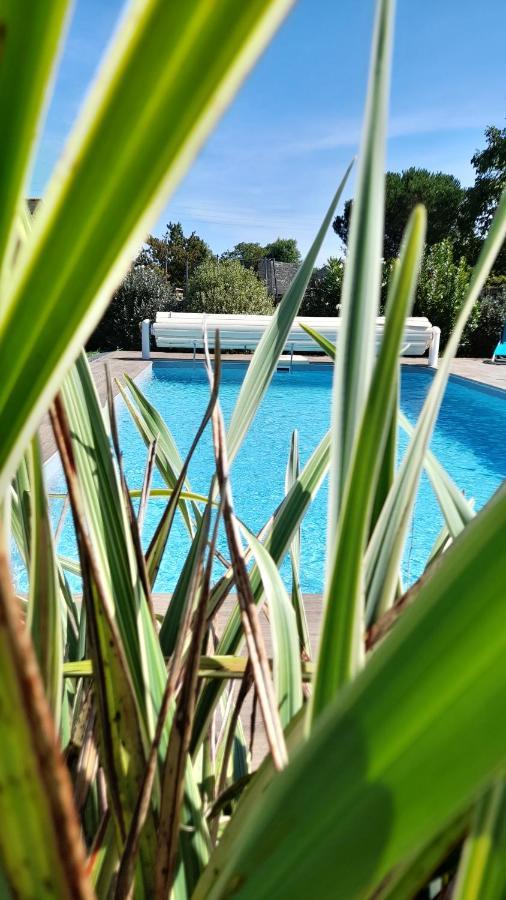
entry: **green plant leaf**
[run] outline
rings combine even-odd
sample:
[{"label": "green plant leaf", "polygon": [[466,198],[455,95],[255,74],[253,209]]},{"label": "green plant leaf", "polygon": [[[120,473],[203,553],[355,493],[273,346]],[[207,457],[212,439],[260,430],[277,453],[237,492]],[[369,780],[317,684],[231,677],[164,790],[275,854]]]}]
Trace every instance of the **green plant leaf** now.
[{"label": "green plant leaf", "polygon": [[250,546],[258,568],[268,605],[273,653],[273,674],[281,722],[285,728],[302,705],[302,677],[300,657],[300,646],[295,613],[283,583],[276,564],[266,549],[248,529],[241,527],[242,533]]},{"label": "green plant leaf", "polygon": [[232,415],[227,434],[227,444],[230,463],[234,459],[254,418],[271,380],[291,328],[300,306],[322,244],[331,222],[352,166],[351,163],[340,184],[312,245],[296,276],[275,312],[255,351],[242,384]]},{"label": "green plant leaf", "polygon": [[464,845],[453,896],[458,900],[500,900],[504,897],[506,882],[506,785],[504,777],[500,777],[477,803],[471,825],[470,833]]},{"label": "green plant leaf", "polygon": [[[295,533],[290,546],[290,556],[292,571],[292,602],[295,612],[301,649],[308,659],[311,658],[311,647],[304,601],[300,583],[300,527]],[[298,446],[298,435],[296,429],[292,434],[289,457],[285,477],[285,494],[288,494],[300,473],[300,468]]]},{"label": "green plant leaf", "polygon": [[395,596],[398,571],[424,460],[438,414],[450,372],[450,366],[458,347],[463,330],[482,289],[506,234],[506,189],[498,205],[492,224],[477,261],[466,296],[453,331],[432,382],[409,445],[382,511],[368,547],[366,587],[368,622],[390,607]]},{"label": "green plant leaf", "polygon": [[[79,481],[82,486],[85,515],[103,584],[101,602],[106,604],[108,617],[113,621],[118,634],[129,678],[133,687],[145,756],[153,736],[166,681],[166,668],[159,642],[137,567],[137,562],[118,472],[112,455],[109,436],[96,390],[86,358],[83,354],[64,382],[62,394],[72,436],[72,445]],[[189,845],[191,852],[184,856],[190,866],[185,869],[189,888],[196,879],[208,854],[208,839],[198,791],[190,761],[186,767],[187,813],[190,830],[182,833],[182,845]],[[171,722],[169,714],[160,748],[160,760],[164,759]],[[155,789],[152,801],[156,807],[160,797]]]},{"label": "green plant leaf", "polygon": [[43,108],[48,99],[49,89],[58,54],[58,50],[70,4],[68,0],[55,0],[49,4],[42,0],[33,0],[28,7],[16,0],[6,0],[2,3],[0,49],[2,75],[0,82],[0,120],[3,124],[0,151],[0,195],[2,199],[0,206],[0,271],[6,278],[11,260],[8,256],[16,251],[17,210],[21,210],[21,219],[26,215],[23,199]]},{"label": "green plant leaf", "polygon": [[[131,399],[119,380],[117,382],[118,388],[137,428],[147,447],[156,439],[156,451],[155,458],[157,467],[169,490],[173,490],[180,475],[183,464],[180,454],[171,432],[156,408],[149,402],[135,382],[125,373],[124,378],[131,395]],[[180,497],[178,505],[189,533],[193,535],[194,528],[188,504]],[[201,517],[197,506],[193,503],[193,510],[196,520]],[[187,479],[185,479],[185,489],[191,493],[191,488]]]},{"label": "green plant leaf", "polygon": [[[290,0],[255,0],[238,6],[234,0],[211,4],[206,0],[180,4],[157,0],[137,0],[130,15],[124,17],[60,163],[51,180],[26,249],[9,282],[0,312],[0,496],[4,494],[25,446],[84,341],[98,321],[112,293],[146,233],[181,178],[205,138],[290,5]],[[36,73],[43,77],[47,68],[41,67],[36,53]],[[42,84],[29,91],[30,98],[43,91]],[[39,26],[45,4],[37,2]],[[21,188],[14,172],[16,197]],[[31,139],[31,126],[23,139]]]},{"label": "green plant leaf", "polygon": [[84,872],[85,854],[72,797],[72,788],[67,769],[57,745],[57,738],[29,634],[20,618],[18,605],[10,582],[4,531],[0,524],[0,698],[0,814],[2,825],[0,832],[0,867],[9,887],[9,896],[36,897],[45,900],[56,897],[73,897],[92,900],[93,894]]},{"label": "green plant leaf", "polygon": [[31,443],[29,457],[31,520],[31,538],[29,584],[29,595],[27,615],[27,626],[30,631],[46,693],[57,729],[59,728],[62,698],[63,635],[61,611],[66,608],[61,606],[59,574],[43,478],[42,458],[38,439],[34,438]]},{"label": "green plant leaf", "polygon": [[353,677],[365,658],[363,618],[365,603],[363,588],[363,559],[369,533],[370,519],[377,488],[377,481],[388,437],[391,433],[392,412],[397,402],[397,372],[405,322],[413,300],[422,256],[425,233],[425,210],[419,206],[413,211],[408,224],[399,262],[390,286],[384,334],[365,406],[362,413],[345,480],[336,535],[329,564],[324,597],[324,616],[316,676],[311,701],[311,720],[315,720],[345,681]]},{"label": "green plant leaf", "polygon": [[[330,433],[327,433],[309,459],[273,517],[263,530],[264,546],[276,564],[280,564],[310,504],[320,487],[327,472],[329,461]],[[196,713],[192,752],[198,748],[204,736],[206,727],[221,691],[220,685],[210,684],[205,687],[200,697]],[[236,652],[242,638],[242,626],[239,610],[235,608],[224,628],[218,647],[218,655],[228,655]],[[211,617],[230,588],[232,581],[232,572],[227,572],[211,592],[209,603],[209,617]],[[250,576],[253,593],[256,603],[260,602],[263,596],[263,587],[258,568],[254,567]]]},{"label": "green plant leaf", "polygon": [[[463,525],[467,524],[474,517],[474,510],[472,505],[464,496],[441,464],[428,448],[424,456],[424,465],[431,481],[437,498],[451,534],[455,536],[462,530]],[[313,328],[301,323],[301,327],[309,334],[331,359],[336,359],[336,346]],[[414,428],[400,409],[398,415],[399,424],[408,435],[413,436]]]},{"label": "green plant leaf", "polygon": [[213,900],[233,894],[242,900],[264,895],[283,900],[315,895],[324,900],[339,895],[350,899],[369,896],[395,866],[426,844],[463,812],[504,762],[506,722],[501,713],[506,682],[506,633],[502,627],[506,561],[503,553],[506,494],[505,485],[467,527],[421,585],[418,598],[399,620],[394,630],[374,652],[362,672],[340,692],[285,771],[272,780],[250,819],[231,833],[226,864],[204,897]]},{"label": "green plant leaf", "polygon": [[380,0],[377,9],[368,87],[364,129],[358,164],[357,185],[350,226],[350,234],[341,295],[341,324],[339,334],[340,348],[335,365],[332,401],[332,418],[333,436],[329,482],[327,556],[329,564],[335,545],[335,532],[339,518],[342,495],[354,444],[365,406],[375,357],[375,329],[379,306],[384,215],[384,171],[394,5],[390,0]]},{"label": "green plant leaf", "polygon": [[405,900],[409,897],[416,897],[418,893],[423,890],[438,867],[452,851],[462,843],[469,824],[470,814],[467,812],[457,817],[453,823],[440,834],[432,840],[405,863],[401,863],[393,872],[389,874],[379,889],[375,892],[374,900]]}]

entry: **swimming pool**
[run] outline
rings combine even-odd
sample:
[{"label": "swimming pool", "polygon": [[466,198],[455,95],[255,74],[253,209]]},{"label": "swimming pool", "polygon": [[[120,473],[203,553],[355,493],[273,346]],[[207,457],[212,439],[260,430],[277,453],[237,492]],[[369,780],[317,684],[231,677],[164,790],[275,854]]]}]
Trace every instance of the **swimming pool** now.
[{"label": "swimming pool", "polygon": [[[277,372],[232,469],[232,485],[236,510],[250,528],[256,532],[283,498],[285,471],[292,430],[298,429],[301,464],[305,462],[328,428],[332,380],[332,365],[295,364],[292,371]],[[477,386],[463,379],[450,378],[431,447],[467,497],[474,497],[478,509],[486,502],[506,475],[506,457],[504,439],[506,432],[506,399],[501,392]],[[188,362],[156,363],[136,383],[157,408],[169,426],[184,457],[209,398],[207,376],[201,363]],[[428,480],[423,476],[404,557],[404,576],[411,582],[422,572],[426,559],[441,526],[442,519]],[[301,581],[304,592],[321,592],[326,526],[327,487],[325,482],[302,524]],[[118,418],[126,475],[130,487],[141,487],[146,463],[146,449],[121,401],[118,405]],[[412,422],[416,421],[432,377],[431,369],[406,365],[402,368],[401,407]],[[188,545],[188,536],[179,520],[174,527],[156,585],[156,591],[173,591]],[[193,490],[208,492],[212,469],[211,435],[208,429],[190,467],[189,476]],[[246,368],[242,363],[224,363],[220,396],[225,418],[229,420]],[[146,545],[153,532],[163,508],[163,501],[150,500],[143,535]],[[71,526],[69,521],[62,532],[58,551],[65,555],[76,556]],[[62,475],[51,464],[48,468],[48,489],[62,490]],[[404,434],[399,434],[399,459],[408,444]],[[152,486],[164,486],[156,472]],[[286,562],[282,570],[288,582],[289,568]]]}]

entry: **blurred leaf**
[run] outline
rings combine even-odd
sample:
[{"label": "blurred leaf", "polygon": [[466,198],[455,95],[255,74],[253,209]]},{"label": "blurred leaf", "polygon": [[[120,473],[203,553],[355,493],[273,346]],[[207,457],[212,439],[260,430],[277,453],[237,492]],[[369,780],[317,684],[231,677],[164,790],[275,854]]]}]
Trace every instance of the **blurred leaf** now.
[{"label": "blurred leaf", "polygon": [[370,895],[394,867],[427,843],[465,809],[503,763],[506,740],[506,721],[501,714],[506,683],[506,633],[502,625],[506,561],[503,553],[506,494],[505,486],[473,520],[420,586],[418,598],[401,616],[394,631],[372,654],[366,667],[335,699],[285,771],[272,780],[250,818],[240,821],[240,834],[231,822],[227,860],[205,897],[212,900],[231,895],[244,900],[264,895],[280,900],[316,896],[322,900],[340,895],[350,900]]},{"label": "blurred leaf", "polygon": [[48,99],[49,89],[58,55],[58,50],[69,6],[69,0],[51,0],[50,4],[42,0],[30,0],[29,4],[21,0],[3,0],[1,12],[0,55],[2,70],[0,82],[0,120],[3,124],[0,146],[0,195],[2,199],[0,206],[0,272],[3,267],[5,276],[8,262],[6,252],[15,253],[17,211],[21,209],[21,219],[25,217],[23,198],[29,178],[29,168],[34,151],[35,140],[40,127],[43,108]]},{"label": "blurred leaf", "polygon": [[33,438],[29,453],[31,517],[31,538],[29,584],[29,594],[27,620],[45,689],[56,727],[59,728],[62,699],[62,672],[63,656],[62,625],[59,575],[43,478],[41,453],[38,438]]},{"label": "blurred leaf", "polygon": [[504,778],[500,777],[477,803],[474,814],[469,835],[464,845],[457,876],[453,897],[457,900],[501,900],[505,897],[506,883],[506,786]]},{"label": "blurred leaf", "polygon": [[67,770],[57,746],[57,739],[35,655],[27,630],[21,621],[17,602],[9,579],[8,556],[3,530],[0,525],[0,817],[2,824],[0,831],[0,865],[13,896],[42,898],[69,897],[92,899],[93,893],[84,874],[84,850],[72,797],[72,789]]},{"label": "blurred leaf", "polygon": [[374,894],[374,900],[404,900],[408,898],[416,897],[418,892],[423,890],[439,866],[444,863],[445,858],[462,842],[469,824],[469,813],[464,813],[440,834],[432,840],[405,863],[401,863],[393,872],[389,874],[382,885]]},{"label": "blurred leaf", "polygon": [[[180,4],[157,0],[136,0],[129,15],[125,15],[61,160],[51,180],[24,255],[17,265],[0,309],[0,496],[4,493],[27,442],[82,345],[98,321],[130,261],[205,138],[290,6],[290,0],[254,0],[238,5],[235,0],[222,0],[218,5],[201,0]],[[42,78],[24,90],[24,53],[20,58],[22,86],[5,103],[4,127],[9,120],[11,104],[29,101],[26,123],[16,128],[14,140],[32,141],[33,131],[31,121],[44,86],[53,39],[43,40],[39,54],[30,41],[28,75]],[[48,20],[46,5],[37,1],[32,41],[39,41],[43,14],[54,32],[60,1]],[[16,157],[10,153],[2,180],[14,176],[12,205],[22,187],[15,171]]]}]

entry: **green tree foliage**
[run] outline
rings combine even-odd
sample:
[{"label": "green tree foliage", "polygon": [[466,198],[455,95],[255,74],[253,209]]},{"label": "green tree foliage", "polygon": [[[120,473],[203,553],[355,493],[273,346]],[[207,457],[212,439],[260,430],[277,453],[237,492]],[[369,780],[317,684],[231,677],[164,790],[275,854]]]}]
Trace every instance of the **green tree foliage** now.
[{"label": "green tree foliage", "polygon": [[186,311],[195,312],[234,314],[272,314],[274,308],[264,285],[253,272],[246,268],[237,260],[218,260],[212,257],[203,262],[190,278],[185,305]]},{"label": "green tree foliage", "polygon": [[[410,214],[417,203],[423,203],[427,209],[427,233],[426,242],[429,247],[446,239],[457,240],[459,212],[465,196],[465,191],[454,176],[440,172],[432,173],[425,169],[412,167],[400,173],[388,172],[386,176],[385,189],[385,211],[384,258],[389,259],[398,255],[402,234]],[[347,245],[352,205],[352,201],[348,200],[345,205],[343,214],[335,218],[333,225],[334,229],[345,245]]]},{"label": "green tree foliage", "polygon": [[224,252],[221,259],[226,260],[238,260],[244,267],[256,271],[259,260],[265,256],[265,248],[257,242],[240,242],[234,246],[232,250]]},{"label": "green tree foliage", "polygon": [[176,302],[171,288],[164,276],[156,270],[148,266],[137,266],[129,272],[120,286],[114,294],[108,308],[88,342],[87,349],[94,350],[139,349],[140,344],[140,324],[144,318],[154,319],[157,312],[171,309]]},{"label": "green tree foliage", "polygon": [[185,289],[187,280],[203,260],[211,256],[211,250],[205,241],[194,232],[185,237],[181,223],[168,223],[164,237],[160,238],[150,235],[147,240],[144,248],[138,258],[137,263],[143,265],[148,265],[161,270],[174,287]]},{"label": "green tree foliage", "polygon": [[[414,307],[414,314],[427,316],[431,323],[440,327],[442,344],[445,345],[454,326],[457,315],[468,287],[470,276],[470,269],[464,257],[456,260],[451,240],[443,240],[429,248],[424,257]],[[463,350],[471,335],[476,319],[472,317],[465,340],[461,346]]]},{"label": "green tree foliage", "polygon": [[344,261],[336,257],[330,257],[324,266],[314,271],[312,277],[301,306],[300,314],[311,316],[336,316],[340,299],[344,265]]},{"label": "green tree foliage", "polygon": [[276,240],[268,244],[264,248],[264,256],[280,262],[297,263],[301,263],[301,255],[295,238],[282,238],[278,237]]},{"label": "green tree foliage", "polygon": [[[471,161],[475,171],[475,184],[467,190],[461,213],[460,226],[462,237],[462,250],[471,263],[475,262],[484,238],[488,230],[502,191],[506,185],[506,128],[501,129],[490,125],[485,132],[486,145],[482,150],[475,153]],[[504,246],[497,257],[493,272],[506,274],[506,250]]]}]

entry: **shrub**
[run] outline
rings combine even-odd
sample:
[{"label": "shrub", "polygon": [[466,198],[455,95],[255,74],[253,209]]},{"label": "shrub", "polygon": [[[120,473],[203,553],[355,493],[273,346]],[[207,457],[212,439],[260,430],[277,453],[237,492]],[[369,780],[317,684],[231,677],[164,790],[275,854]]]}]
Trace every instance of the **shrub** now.
[{"label": "shrub", "polygon": [[245,268],[236,260],[217,260],[213,258],[204,261],[190,278],[185,306],[186,310],[190,312],[237,314],[247,313],[268,315],[274,312],[273,304],[265,287],[253,272]]},{"label": "shrub", "polygon": [[104,315],[89,340],[87,347],[92,350],[138,349],[140,345],[140,324],[144,318],[154,319],[158,311],[167,310],[177,303],[169,283],[158,270],[145,266],[137,266],[130,271],[114,295]]}]

